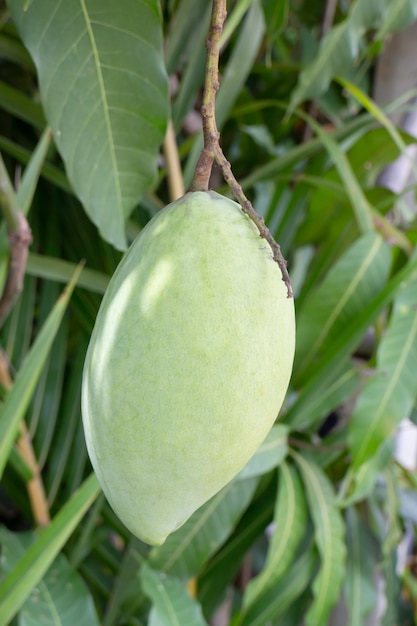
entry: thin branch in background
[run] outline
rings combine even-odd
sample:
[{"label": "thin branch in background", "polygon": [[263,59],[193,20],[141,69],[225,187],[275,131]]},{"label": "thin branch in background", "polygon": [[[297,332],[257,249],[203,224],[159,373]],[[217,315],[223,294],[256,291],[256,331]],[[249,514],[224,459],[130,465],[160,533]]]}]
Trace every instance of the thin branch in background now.
[{"label": "thin branch in background", "polygon": [[[44,526],[50,524],[50,514],[48,504],[40,471],[33,448],[30,435],[23,420],[20,424],[20,437],[17,442],[17,448],[22,458],[31,471],[32,477],[26,485],[31,506],[32,513],[37,526]],[[0,382],[5,389],[10,391],[13,385],[9,370],[8,362],[3,351],[0,350]]]},{"label": "thin branch in background", "polygon": [[23,282],[28,254],[28,248],[32,241],[31,230],[25,217],[22,213],[18,213],[19,227],[17,230],[7,232],[10,244],[10,251],[8,273],[2,295],[0,299],[0,326],[3,324],[6,318],[23,288]]},{"label": "thin branch in background", "polygon": [[[338,0],[327,0],[325,6],[324,14],[321,26],[320,33],[320,39],[322,39],[331,28],[333,24],[338,2]],[[316,119],[319,112],[319,108],[315,102],[311,102],[309,106],[307,111],[308,115]],[[313,131],[310,125],[306,124],[303,135],[302,139],[302,143],[309,141],[313,135]]]},{"label": "thin branch in background", "polygon": [[183,196],[185,192],[180,160],[179,156],[174,127],[172,121],[170,119],[167,129],[164,141],[163,148],[166,166],[170,198],[171,201],[177,200]]},{"label": "thin branch in background", "polygon": [[207,43],[207,60],[203,100],[201,109],[203,128],[204,145],[197,164],[191,190],[196,191],[208,191],[209,183],[213,162],[217,164],[225,180],[242,209],[256,225],[262,238],[268,242],[272,250],[274,259],[279,266],[283,280],[287,288],[287,294],[289,298],[293,297],[293,293],[285,259],[282,254],[279,244],[275,241],[264,221],[256,212],[234,176],[231,167],[220,146],[220,134],[217,128],[215,116],[215,100],[219,85],[218,69],[220,48],[220,40],[226,15],[226,0],[213,0],[212,13]]},{"label": "thin branch in background", "polygon": [[338,0],[327,0],[325,7],[324,15],[322,21],[320,34],[322,39],[330,29],[332,27],[337,7],[338,3]]},{"label": "thin branch in background", "polygon": [[2,294],[0,300],[0,326],[3,324],[12,307],[23,288],[23,282],[28,254],[28,249],[32,241],[31,229],[25,217],[19,208],[13,188],[2,158],[0,157],[0,205],[5,220],[10,247],[8,270],[7,276]]}]

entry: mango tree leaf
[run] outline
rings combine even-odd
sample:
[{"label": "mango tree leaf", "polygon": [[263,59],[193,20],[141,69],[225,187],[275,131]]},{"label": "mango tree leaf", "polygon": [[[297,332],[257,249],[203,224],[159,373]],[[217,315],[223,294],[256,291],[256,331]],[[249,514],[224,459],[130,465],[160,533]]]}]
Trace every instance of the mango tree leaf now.
[{"label": "mango tree leaf", "polygon": [[37,382],[59,328],[68,303],[82,268],[79,267],[67,288],[60,297],[44,324],[18,373],[13,386],[0,410],[0,477],[3,472],[18,431],[19,425],[25,414]]},{"label": "mango tree leaf", "polygon": [[0,623],[5,625],[16,614],[27,599],[31,592],[39,583],[63,546],[97,496],[100,492],[100,487],[94,474],[92,474],[73,495],[56,516],[48,527],[44,528],[10,573],[0,583]]},{"label": "mango tree leaf", "polygon": [[413,257],[403,268],[394,275],[383,289],[373,299],[346,327],[342,328],[340,332],[329,345],[320,360],[315,371],[286,415],[286,420],[292,425],[305,426],[311,423],[309,408],[311,400],[326,390],[327,386],[335,379],[335,370],[338,375],[345,365],[346,360],[375,319],[391,301],[409,279],[415,279],[417,275],[417,259]]},{"label": "mango tree leaf", "polygon": [[395,17],[394,3],[390,0],[355,0],[351,5],[348,17],[342,22],[333,27],[322,40],[318,54],[314,59],[301,73],[297,87],[293,92],[290,106],[293,111],[303,100],[315,98],[323,93],[328,87],[333,77],[339,74],[343,75],[358,56],[364,43],[364,36],[368,30],[379,30],[385,34],[406,25],[406,19],[414,20],[415,11],[410,6],[415,0],[397,3],[401,5],[406,4],[407,8],[399,5],[398,9],[401,13],[401,19],[397,21]]},{"label": "mango tree leaf", "polygon": [[367,527],[362,521],[356,510],[352,507],[347,509],[346,514],[347,570],[345,586],[345,594],[349,615],[348,626],[364,626],[367,616],[376,605],[377,595],[374,578],[375,574],[375,556],[372,551],[374,540]]},{"label": "mango tree leaf", "polygon": [[385,440],[376,453],[367,460],[358,468],[349,468],[346,478],[347,482],[352,484],[349,495],[343,499],[342,505],[345,507],[359,501],[363,500],[373,491],[377,477],[380,473],[391,461],[394,455],[395,445],[394,438]]},{"label": "mango tree leaf", "polygon": [[272,622],[278,618],[303,593],[310,581],[317,563],[317,559],[311,545],[292,563],[287,571],[285,576],[280,579],[274,587],[271,587],[262,599],[262,604],[256,605],[256,612],[251,610],[244,614],[242,620],[236,622],[241,626],[264,626],[271,623],[282,624],[287,623],[280,620]]},{"label": "mango tree leaf", "polygon": [[51,129],[46,127],[33,153],[27,166],[24,171],[21,181],[16,193],[16,198],[23,213],[27,215],[31,205],[41,171],[45,161],[49,147],[51,143],[52,137]]},{"label": "mango tree leaf", "polygon": [[340,511],[337,507],[335,495],[332,485],[326,475],[316,463],[296,453],[292,453],[301,471],[306,490],[309,506],[315,529],[315,538],[321,560],[320,568],[312,586],[314,597],[313,603],[306,616],[306,626],[321,626],[327,623],[329,613],[338,600],[345,573],[345,563],[346,551],[343,520]]},{"label": "mango tree leaf", "polygon": [[382,288],[385,284],[388,277],[391,261],[390,248],[377,233],[372,232],[362,236],[353,244],[333,266],[317,289],[306,300],[300,312],[297,322],[297,342],[293,380],[296,384],[303,378],[308,378],[317,363],[317,358],[348,323],[355,318]]},{"label": "mango tree leaf", "polygon": [[330,373],[327,384],[324,388],[317,388],[317,393],[311,395],[308,404],[304,404],[297,413],[291,420],[291,428],[296,430],[307,416],[310,424],[321,421],[335,408],[338,407],[354,393],[360,380],[358,371],[350,362],[342,361],[339,368],[336,369],[333,375]]},{"label": "mango tree leaf", "polygon": [[376,373],[366,384],[360,395],[350,422],[348,441],[353,460],[353,468],[357,468],[373,456],[384,442],[392,436],[401,419],[408,417],[414,405],[417,395],[417,312],[415,304],[415,297],[417,286],[417,279],[412,279],[396,297],[388,329],[382,339],[378,348]]},{"label": "mango tree leaf", "polygon": [[287,440],[289,429],[287,425],[279,424],[272,427],[266,438],[261,446],[237,476],[236,480],[244,479],[262,475],[278,466],[286,456],[288,451],[288,444]]},{"label": "mango tree leaf", "polygon": [[9,112],[13,115],[32,125],[36,128],[42,131],[45,126],[45,118],[41,106],[19,90],[11,86],[0,80],[0,100],[3,109]]},{"label": "mango tree leaf", "polygon": [[274,587],[290,566],[294,559],[298,547],[306,532],[307,520],[307,507],[302,483],[295,468],[283,461],[279,469],[278,495],[276,501],[274,517],[274,528],[265,565],[260,574],[250,582],[245,591],[244,600],[244,608],[248,615],[256,614],[264,604],[264,596]]},{"label": "mango tree leaf", "polygon": [[226,539],[249,504],[257,485],[257,479],[244,480],[231,482],[192,515],[190,519],[178,530],[170,535],[162,546],[154,548],[150,554],[149,563],[155,569],[184,578],[189,578],[196,575],[207,560],[220,546]]},{"label": "mango tree leaf", "polygon": [[363,190],[354,174],[353,170],[345,153],[339,144],[335,142],[331,134],[323,130],[319,124],[310,115],[302,114],[321,141],[331,157],[343,183],[356,219],[360,232],[363,234],[370,232],[373,228],[371,216],[372,210]]},{"label": "mango tree leaf", "polygon": [[[60,554],[52,564],[41,581],[34,588],[21,609],[19,617],[19,626],[37,626],[41,623],[45,626],[74,626],[74,624],[85,622],[92,626],[99,626],[99,623],[93,600],[81,576],[73,570],[64,556]],[[21,533],[15,534],[2,527],[0,533],[0,542],[2,546],[2,563],[1,574],[7,574],[11,572],[36,538],[35,534]]]},{"label": "mango tree leaf", "polygon": [[[69,281],[75,270],[76,266],[75,264],[56,257],[49,257],[44,254],[29,253],[26,271],[28,275],[64,283]],[[110,276],[96,270],[90,269],[83,267],[76,286],[87,289],[92,292],[102,295],[104,294],[109,282]]]},{"label": "mango tree leaf", "polygon": [[204,614],[211,615],[223,600],[229,585],[236,575],[246,555],[256,541],[263,533],[273,518],[275,499],[275,489],[265,488],[259,497],[256,497],[240,520],[231,536],[210,560],[198,579],[198,597],[202,605]]},{"label": "mango tree leaf", "polygon": [[155,180],[158,151],[164,135],[168,113],[168,83],[162,57],[162,29],[158,0],[121,0],[116,4],[111,0],[32,0],[29,4],[24,0],[9,0],[8,4],[13,18],[38,70],[40,90],[46,117],[53,131],[55,141],[64,161],[69,180],[90,217],[98,227],[104,238],[120,249],[126,248],[124,222],[144,192]]},{"label": "mango tree leaf", "polygon": [[405,27],[413,22],[417,17],[417,5],[414,0],[396,0],[396,2],[388,4],[385,18],[376,35],[376,39],[381,41],[385,39],[389,33],[395,32]]},{"label": "mango tree leaf", "polygon": [[140,578],[144,592],[152,599],[153,607],[149,622],[149,626],[194,626],[208,626],[203,616],[201,608],[197,601],[190,596],[185,585],[175,578],[163,573],[157,572],[150,568],[148,564],[143,563],[140,573]]},{"label": "mango tree leaf", "polygon": [[265,16],[265,20],[267,27],[267,35],[270,42],[274,41],[285,26],[288,18],[289,6],[288,0],[263,0],[262,6]]}]

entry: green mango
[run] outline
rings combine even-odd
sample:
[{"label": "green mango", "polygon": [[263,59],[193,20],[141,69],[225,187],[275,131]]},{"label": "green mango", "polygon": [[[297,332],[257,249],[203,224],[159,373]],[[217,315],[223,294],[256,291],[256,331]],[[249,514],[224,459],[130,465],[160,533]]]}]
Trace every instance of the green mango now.
[{"label": "green mango", "polygon": [[159,545],[241,470],[263,441],[277,417],[287,391],[293,363],[295,336],[294,307],[268,243],[260,237],[257,228],[236,203],[213,192],[190,192],[158,213],[141,232],[119,265],[104,296],[89,346],[83,375],[82,402],[83,421],[89,456],[107,499],[116,513],[131,532],[149,544]]}]

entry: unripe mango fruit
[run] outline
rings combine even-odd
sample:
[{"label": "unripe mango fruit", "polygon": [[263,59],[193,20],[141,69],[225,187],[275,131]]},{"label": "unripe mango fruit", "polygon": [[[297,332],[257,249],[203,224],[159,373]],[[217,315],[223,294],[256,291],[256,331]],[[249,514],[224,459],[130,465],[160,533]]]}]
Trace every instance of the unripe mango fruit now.
[{"label": "unripe mango fruit", "polygon": [[295,338],[294,307],[270,247],[238,204],[213,192],[190,192],[158,213],[141,232],[116,270],[103,299],[87,354],[83,377],[82,400],[83,421],[89,456],[107,499],[119,517],[134,534],[149,544],[158,545],[185,522],[191,514],[224,486],[241,470],[263,441],[278,415],[289,383],[293,362]]}]

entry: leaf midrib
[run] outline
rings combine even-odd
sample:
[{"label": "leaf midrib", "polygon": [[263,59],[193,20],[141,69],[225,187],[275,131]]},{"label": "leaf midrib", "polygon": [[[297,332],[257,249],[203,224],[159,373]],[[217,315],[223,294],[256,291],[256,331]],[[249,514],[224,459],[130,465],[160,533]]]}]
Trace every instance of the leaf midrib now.
[{"label": "leaf midrib", "polygon": [[405,348],[402,352],[393,371],[391,373],[391,378],[377,410],[374,415],[372,422],[370,423],[362,440],[362,443],[356,456],[356,467],[363,462],[364,450],[366,450],[370,440],[373,436],[382,413],[385,409],[390,399],[400,377],[402,370],[410,352],[417,335],[417,316],[416,314],[411,328]]},{"label": "leaf midrib", "polygon": [[316,340],[309,349],[308,354],[303,366],[299,370],[304,370],[311,362],[313,358],[317,353],[321,345],[329,333],[332,326],[353,293],[363,278],[379,250],[383,240],[379,238],[376,238],[375,242],[370,250],[368,255],[361,264],[358,272],[353,277],[351,282],[348,286],[344,293],[337,303],[331,314],[324,325]]},{"label": "leaf midrib", "polygon": [[110,156],[112,163],[113,177],[116,193],[117,201],[115,209],[119,213],[120,224],[124,221],[122,198],[119,176],[117,174],[118,170],[117,165],[117,160],[115,150],[115,144],[109,114],[109,107],[106,94],[103,75],[98,51],[85,0],[80,0],[80,5],[84,19],[93,54],[97,75],[98,84],[103,104],[103,111],[108,139],[109,145]]}]

